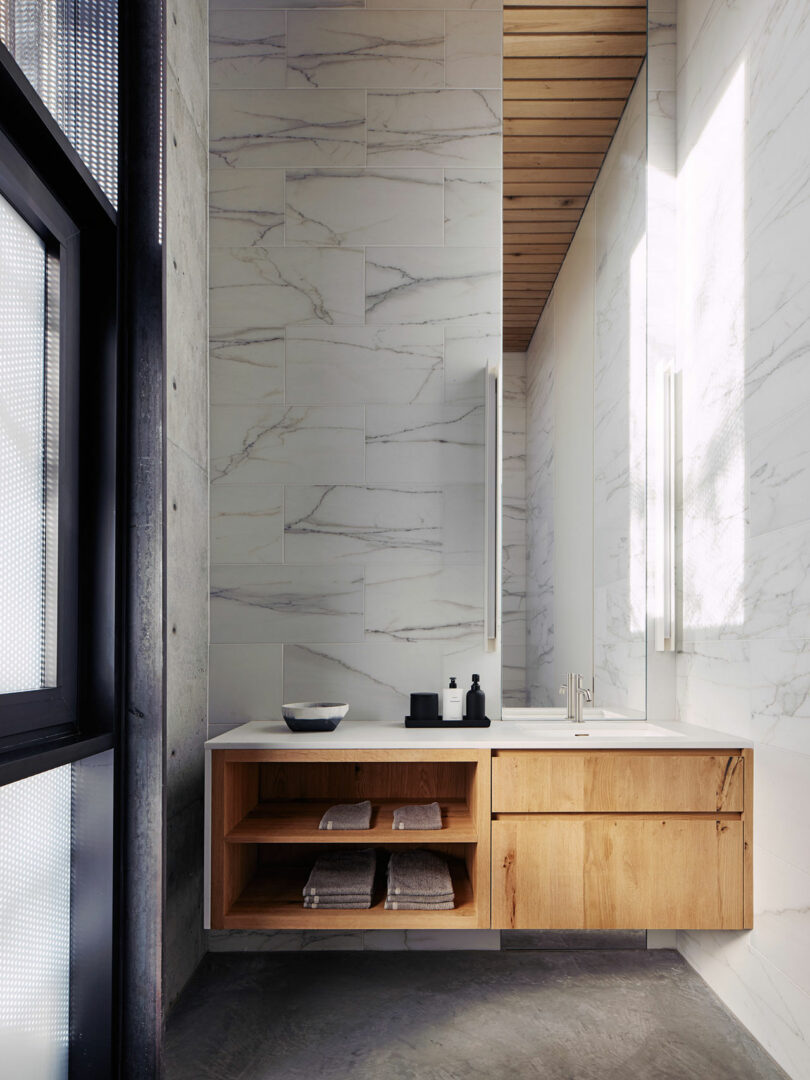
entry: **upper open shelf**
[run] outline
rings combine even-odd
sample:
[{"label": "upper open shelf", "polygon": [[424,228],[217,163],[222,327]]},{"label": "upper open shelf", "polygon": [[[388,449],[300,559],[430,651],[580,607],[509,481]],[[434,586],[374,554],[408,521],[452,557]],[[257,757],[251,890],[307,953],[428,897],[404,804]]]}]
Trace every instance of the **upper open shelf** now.
[{"label": "upper open shelf", "polygon": [[442,830],[396,830],[392,828],[393,810],[410,801],[401,799],[372,800],[371,827],[367,830],[319,830],[319,823],[326,810],[334,804],[334,800],[265,801],[259,804],[244,817],[225,836],[226,841],[232,843],[351,843],[390,844],[463,843],[474,842],[478,839],[475,823],[465,800],[450,800],[438,799],[442,814]]}]

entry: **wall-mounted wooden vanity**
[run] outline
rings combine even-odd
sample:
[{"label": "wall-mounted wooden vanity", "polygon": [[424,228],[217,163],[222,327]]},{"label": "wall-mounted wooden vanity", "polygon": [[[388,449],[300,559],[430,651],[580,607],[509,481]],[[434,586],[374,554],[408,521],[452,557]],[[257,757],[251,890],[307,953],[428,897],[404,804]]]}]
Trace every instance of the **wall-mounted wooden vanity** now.
[{"label": "wall-mounted wooden vanity", "polygon": [[[746,929],[752,926],[752,751],[713,733],[672,725],[673,737],[648,746],[603,747],[600,739],[581,749],[550,749],[506,721],[466,741],[458,733],[420,732],[418,741],[400,725],[346,723],[332,736],[292,736],[280,723],[248,724],[207,744],[207,925],[215,929],[499,928]],[[301,891],[317,854],[335,844],[377,847],[384,852],[403,846],[437,848],[449,857],[457,900],[453,911],[385,911],[382,879],[371,910],[304,910]],[[374,810],[370,829],[359,832],[323,832],[317,826],[328,805],[370,799]],[[443,810],[442,831],[404,832],[391,829],[393,807],[436,800]]]}]

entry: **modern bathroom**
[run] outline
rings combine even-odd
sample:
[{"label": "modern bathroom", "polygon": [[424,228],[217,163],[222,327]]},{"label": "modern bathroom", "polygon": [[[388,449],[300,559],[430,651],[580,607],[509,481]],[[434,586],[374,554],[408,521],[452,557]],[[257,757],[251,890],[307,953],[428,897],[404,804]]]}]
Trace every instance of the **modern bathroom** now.
[{"label": "modern bathroom", "polygon": [[99,0],[0,0],[0,678],[0,1076],[18,1080],[810,1080],[810,272],[803,238],[810,234],[810,2],[802,0]]}]

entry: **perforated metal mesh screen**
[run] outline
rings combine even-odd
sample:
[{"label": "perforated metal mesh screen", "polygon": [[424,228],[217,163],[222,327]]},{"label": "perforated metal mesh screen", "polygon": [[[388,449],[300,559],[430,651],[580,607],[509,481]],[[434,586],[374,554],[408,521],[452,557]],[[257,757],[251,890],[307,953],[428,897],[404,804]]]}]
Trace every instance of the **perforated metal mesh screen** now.
[{"label": "perforated metal mesh screen", "polygon": [[56,313],[48,309],[53,300],[48,280],[50,260],[42,240],[2,197],[0,197],[0,568],[0,693],[40,689],[55,682],[57,573],[57,519],[58,407],[53,399],[58,383],[53,370],[59,362],[51,349],[49,327]]},{"label": "perforated metal mesh screen", "polygon": [[67,1075],[69,1009],[71,826],[71,766],[67,766],[0,788],[0,1036],[0,1075],[17,1080],[63,1080]]},{"label": "perforated metal mesh screen", "polygon": [[113,204],[117,203],[117,36],[118,0],[0,0],[0,37]]}]

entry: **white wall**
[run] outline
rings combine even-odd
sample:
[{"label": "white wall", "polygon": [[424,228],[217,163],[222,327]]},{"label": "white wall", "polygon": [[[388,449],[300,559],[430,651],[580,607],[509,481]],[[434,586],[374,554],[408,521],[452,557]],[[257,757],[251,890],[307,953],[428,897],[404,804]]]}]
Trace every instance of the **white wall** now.
[{"label": "white wall", "polygon": [[810,22],[805,4],[784,0],[681,0],[678,10],[677,89],[677,164],[679,288],[677,356],[682,392],[682,646],[676,662],[678,718],[755,739],[755,929],[750,933],[680,933],[679,949],[793,1077],[810,1078],[810,594],[808,573],[810,545],[810,274],[806,240],[810,232],[810,141]]},{"label": "white wall", "polygon": [[579,672],[594,683],[596,704],[640,711],[645,708],[645,379],[646,291],[645,250],[646,80],[643,68],[528,351],[527,492],[527,680],[531,705],[558,705],[557,689],[568,671]]}]

